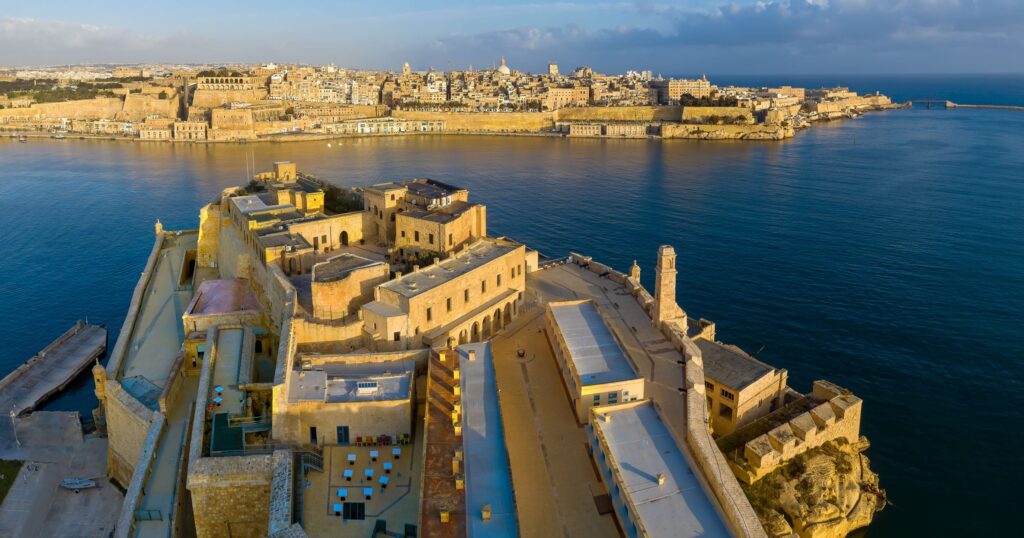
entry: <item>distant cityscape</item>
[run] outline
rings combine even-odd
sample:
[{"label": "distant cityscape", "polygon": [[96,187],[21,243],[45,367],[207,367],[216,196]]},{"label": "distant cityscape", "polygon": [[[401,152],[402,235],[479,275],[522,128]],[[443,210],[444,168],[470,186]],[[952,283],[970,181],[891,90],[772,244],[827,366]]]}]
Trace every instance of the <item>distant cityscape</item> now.
[{"label": "distant cityscape", "polygon": [[516,70],[503,59],[493,68],[450,71],[416,70],[407,63],[398,71],[353,70],[330,65],[112,65],[0,68],[0,130],[26,135],[115,137],[159,141],[248,141],[289,136],[321,137],[442,133],[519,134],[628,138],[784,139],[817,121],[856,116],[864,111],[894,107],[888,97],[880,94],[859,95],[845,87],[816,88],[719,86],[705,76],[689,79],[665,78],[648,70],[630,70],[622,74],[601,74],[584,65],[565,72],[554,62],[541,74]]}]

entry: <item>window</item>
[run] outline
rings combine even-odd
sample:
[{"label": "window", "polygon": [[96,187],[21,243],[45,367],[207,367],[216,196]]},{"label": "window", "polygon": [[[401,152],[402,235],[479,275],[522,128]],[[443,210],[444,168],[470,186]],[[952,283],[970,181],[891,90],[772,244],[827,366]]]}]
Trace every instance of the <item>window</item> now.
[{"label": "window", "polygon": [[499,288],[501,285],[501,276],[503,275],[498,274],[496,277],[496,284]]},{"label": "window", "polygon": [[400,341],[401,335],[402,334],[398,331],[397,331],[393,333],[393,338],[396,342]]},{"label": "window", "polygon": [[396,214],[394,213],[393,212],[390,216],[390,220],[391,222],[395,222],[396,218]]},{"label": "window", "polygon": [[447,311],[450,312],[452,311],[452,300],[450,297],[446,299],[446,301]]},{"label": "window", "polygon": [[595,404],[600,402],[601,398],[600,394],[594,394],[593,397],[593,401]]},{"label": "window", "polygon": [[431,234],[428,234],[428,243],[432,245],[434,244],[434,236],[431,232]]},{"label": "window", "polygon": [[414,231],[414,241],[419,242],[419,231]]},{"label": "window", "polygon": [[628,390],[624,390],[623,389],[622,394],[624,397],[629,395],[629,391]]},{"label": "window", "polygon": [[404,238],[406,237],[406,233],[403,229],[403,231],[401,231],[401,237]]},{"label": "window", "polygon": [[464,290],[464,302],[468,303],[470,299],[470,293],[468,288]]},{"label": "window", "polygon": [[486,281],[482,281],[481,284],[481,293],[486,293]]},{"label": "window", "polygon": [[510,278],[513,279],[516,277],[516,268],[513,267],[510,272]]},{"label": "window", "polygon": [[430,307],[429,306],[426,310],[426,317],[428,322],[431,321],[432,321],[432,308]]},{"label": "window", "polygon": [[715,387],[713,383],[706,381],[705,382],[705,386],[707,390],[713,394],[715,389]]},{"label": "window", "polygon": [[728,400],[732,401],[736,398],[735,397],[732,393],[723,388],[720,391],[721,396]]},{"label": "window", "polygon": [[723,404],[719,404],[719,416],[724,419],[728,420],[732,420],[733,413],[732,408],[727,405]]},{"label": "window", "polygon": [[618,395],[616,392],[610,392],[612,393],[608,393],[608,400],[609,404],[613,404],[617,403]]},{"label": "window", "polygon": [[395,194],[391,194],[390,197],[390,198],[392,201],[395,200]]},{"label": "window", "polygon": [[448,244],[449,246],[453,245],[453,234],[449,233],[448,236]]}]

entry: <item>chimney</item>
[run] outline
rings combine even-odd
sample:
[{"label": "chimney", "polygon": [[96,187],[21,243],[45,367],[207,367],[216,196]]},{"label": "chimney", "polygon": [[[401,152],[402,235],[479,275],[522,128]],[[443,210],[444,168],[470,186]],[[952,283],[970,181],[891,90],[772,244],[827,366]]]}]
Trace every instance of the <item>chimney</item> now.
[{"label": "chimney", "polygon": [[658,485],[660,486],[665,484],[666,478],[664,474],[665,473],[659,473],[657,477]]}]

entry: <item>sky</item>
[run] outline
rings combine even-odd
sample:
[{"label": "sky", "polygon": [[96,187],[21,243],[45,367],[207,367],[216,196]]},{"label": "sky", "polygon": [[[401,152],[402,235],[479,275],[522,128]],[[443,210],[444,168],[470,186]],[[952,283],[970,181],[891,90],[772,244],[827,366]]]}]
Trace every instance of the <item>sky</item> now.
[{"label": "sky", "polygon": [[341,67],[397,70],[406,60],[416,69],[488,68],[504,57],[512,68],[534,72],[545,71],[549,62],[558,63],[564,72],[583,64],[608,73],[645,69],[667,74],[1024,73],[1024,0],[697,0],[617,2],[538,2],[507,0],[402,0],[374,1],[279,0],[273,1],[179,0],[164,2],[105,0],[0,0],[0,65],[19,66],[88,63],[333,63]]}]

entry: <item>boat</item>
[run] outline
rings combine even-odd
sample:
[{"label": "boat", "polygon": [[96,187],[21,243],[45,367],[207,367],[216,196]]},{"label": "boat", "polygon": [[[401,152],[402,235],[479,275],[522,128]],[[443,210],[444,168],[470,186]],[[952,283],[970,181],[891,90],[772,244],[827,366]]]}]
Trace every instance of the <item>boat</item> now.
[{"label": "boat", "polygon": [[28,141],[26,136],[21,136],[18,138],[18,142],[25,143]]},{"label": "boat", "polygon": [[54,135],[53,138],[58,140],[62,140],[66,138],[64,134],[62,133],[58,133]]},{"label": "boat", "polygon": [[76,493],[83,489],[96,488],[97,484],[95,480],[86,478],[64,478],[61,482],[61,487],[72,490]]}]

